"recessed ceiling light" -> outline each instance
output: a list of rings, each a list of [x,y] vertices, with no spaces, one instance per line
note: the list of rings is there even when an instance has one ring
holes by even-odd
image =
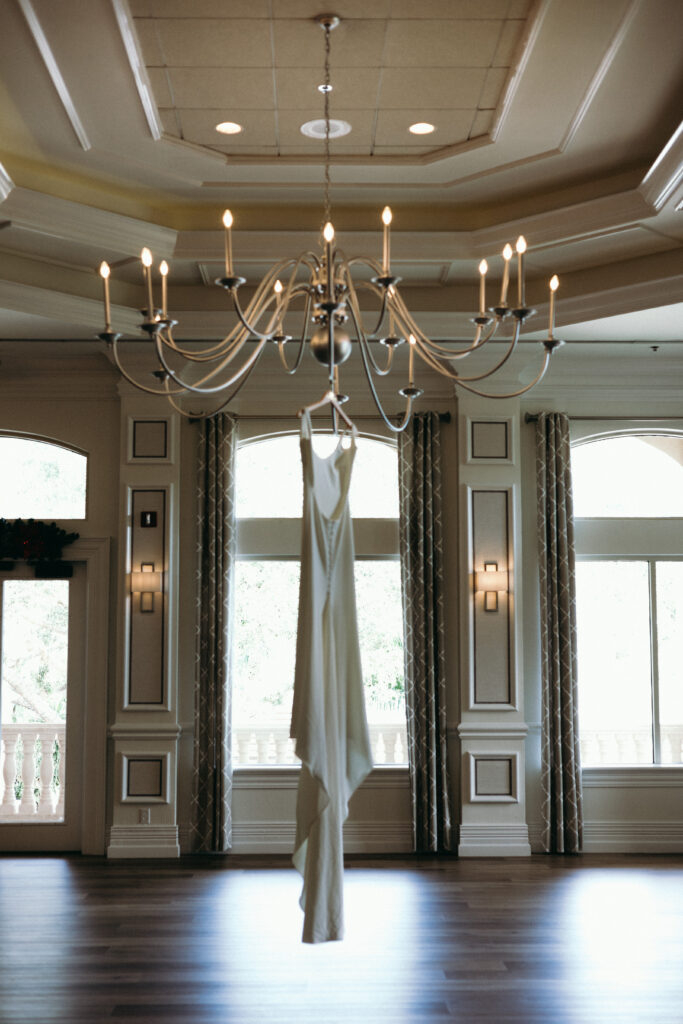
[[[215,126],[215,130],[223,134],[229,135],[238,134],[243,130],[241,125],[235,122],[226,121],[220,123]]]
[[[317,86],[318,90],[322,93],[328,93],[333,90],[333,86],[328,83],[324,83]]]
[[[436,128],[433,124],[425,122],[419,122],[411,125],[408,130],[413,134],[420,135],[424,135],[432,133]]]
[[[326,123],[324,119],[314,119],[302,125],[300,129],[301,133],[310,138],[324,140],[326,135]],[[330,119],[329,124],[329,135],[330,139],[338,138],[346,135],[351,132],[351,125],[346,121],[335,119]]]

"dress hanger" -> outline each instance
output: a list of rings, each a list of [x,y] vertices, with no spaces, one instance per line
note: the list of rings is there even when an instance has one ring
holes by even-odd
[[[324,394],[318,401],[304,407],[298,411],[297,415],[301,417],[306,413],[310,413],[327,405],[331,405],[334,411],[347,425],[351,430],[355,432],[357,428],[351,419],[344,411],[341,404],[333,390],[328,390]],[[336,417],[335,419],[335,433],[336,431]]]

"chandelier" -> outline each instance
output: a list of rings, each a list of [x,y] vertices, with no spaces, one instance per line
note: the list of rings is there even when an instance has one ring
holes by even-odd
[[[325,32],[324,81],[319,88],[324,98],[324,213],[320,248],[278,261],[265,275],[244,307],[238,291],[247,281],[236,273],[232,245],[233,213],[224,212],[225,274],[215,282],[228,293],[238,321],[222,340],[205,345],[176,341],[173,331],[177,324],[168,309],[168,264],[164,259],[159,266],[161,305],[155,303],[151,252],[145,247],[141,259],[147,302],[140,327],[149,337],[158,364],[154,386],[135,378],[123,364],[119,347],[120,334],[112,330],[108,264],[102,263],[99,270],[103,282],[105,330],[97,336],[107,344],[121,376],[145,393],[165,396],[176,410],[186,416],[210,416],[227,408],[249,378],[268,344],[276,344],[284,371],[292,376],[300,367],[306,348],[327,368],[327,391],[318,406],[329,400],[339,413],[348,397],[340,392],[339,368],[357,348],[373,400],[388,429],[400,433],[410,421],[414,402],[424,391],[415,383],[415,357],[462,389],[489,398],[513,398],[527,392],[545,376],[553,350],[563,343],[554,336],[555,294],[559,283],[556,275],[549,282],[549,326],[540,367],[532,381],[514,391],[487,393],[479,385],[503,367],[515,352],[524,321],[535,312],[525,305],[525,239],[521,235],[516,242],[516,261],[510,243],[503,250],[502,284],[496,305],[486,307],[487,260],[479,263],[479,310],[471,319],[473,330],[469,343],[434,341],[423,332],[405,304],[399,286],[401,278],[391,273],[391,208],[382,211],[382,257],[346,256],[336,243],[330,204],[330,33],[340,22],[336,15],[320,15],[316,20]],[[375,379],[389,375],[398,346],[408,344],[408,381],[397,393],[406,401],[402,416],[389,419],[378,394]],[[488,367],[469,374],[460,371],[463,359],[485,348],[506,321],[513,328],[505,349]],[[189,396],[220,401],[219,408],[192,413],[180,403]],[[359,300],[360,292],[370,292],[377,307],[371,326],[366,325]],[[297,338],[285,333],[283,322],[295,312],[301,319]],[[512,305],[507,300],[515,276],[516,293]]]

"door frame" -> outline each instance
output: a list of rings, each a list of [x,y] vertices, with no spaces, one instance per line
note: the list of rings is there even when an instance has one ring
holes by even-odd
[[[79,655],[83,670],[82,691],[82,740],[80,752],[81,793],[80,828],[80,853],[87,855],[104,855],[105,849],[106,781],[107,743],[107,712],[109,641],[110,543],[109,538],[84,538],[76,541],[69,547],[66,561],[85,566],[84,597],[85,620],[82,635],[82,649]]]

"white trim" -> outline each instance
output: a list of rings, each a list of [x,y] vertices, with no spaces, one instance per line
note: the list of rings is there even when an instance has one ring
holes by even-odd
[[[646,174],[640,186],[640,192],[649,203],[658,211],[663,207],[683,180],[683,122],[681,122]]]
[[[10,194],[14,190],[15,185],[4,166],[0,162],[0,202],[3,202]]]
[[[373,822],[349,822],[344,825],[344,853],[403,853],[412,852],[414,848],[413,842],[412,825],[400,821],[377,824]],[[234,823],[232,853],[276,853],[291,854],[294,850],[296,827],[292,821],[263,821],[257,822]]]
[[[263,766],[246,766],[235,768],[233,775],[233,790],[286,790],[297,791],[300,770],[298,766],[267,767]],[[410,790],[409,770],[407,766],[376,766],[362,783],[358,791],[390,789],[395,790]]]
[[[89,151],[92,146],[68,89],[56,59],[30,0],[17,0],[56,91],[80,145],[84,151]]]
[[[588,112],[614,61],[642,4],[642,0],[632,0],[631,5],[622,19],[613,38],[605,52],[598,68],[587,88],[558,148],[561,153],[569,147]]]
[[[459,857],[502,857],[529,856],[531,852],[527,824],[468,824],[462,823],[460,827],[460,840],[458,851]]]
[[[466,772],[470,803],[504,804],[511,803],[519,803],[520,781],[520,760],[518,752],[495,751],[491,752],[474,752],[470,751],[465,754]],[[476,769],[477,761],[508,761],[510,766],[510,793],[482,794],[478,793],[476,789]]]
[[[648,765],[646,766],[628,766],[588,767],[582,769],[582,782],[583,788],[668,788],[683,789],[683,766]]]
[[[74,542],[68,550],[68,561],[86,563],[86,635],[83,726],[83,776],[82,801],[81,853],[91,855],[104,854],[106,790],[106,733],[108,678],[109,623],[109,588],[110,542],[108,538],[83,538]]]
[[[172,790],[171,769],[171,756],[169,751],[155,753],[148,750],[137,752],[128,750],[118,754],[118,766],[120,802],[124,804],[169,804]],[[127,794],[130,766],[130,761],[157,761],[160,765],[160,795],[145,794],[137,795],[131,795]]]
[[[145,825],[119,826],[113,825],[109,831],[107,850],[107,857],[111,859],[154,858],[171,858],[180,856],[177,825]]]
[[[139,46],[133,23],[133,18],[126,0],[111,0],[119,29],[139,97],[153,141],[159,141],[163,134],[163,126],[160,119],[157,106],[154,100],[151,85]]]
[[[587,853],[683,853],[683,822],[641,821],[628,821],[585,821],[583,831],[584,837],[583,850]]]

